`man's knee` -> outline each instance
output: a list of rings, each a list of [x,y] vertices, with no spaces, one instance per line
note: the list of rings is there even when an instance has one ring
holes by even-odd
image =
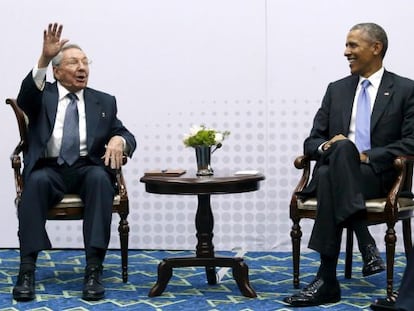
[[[51,178],[46,171],[46,170],[41,169],[33,171],[26,179],[25,182],[25,188],[34,188],[43,189],[49,185],[50,185],[51,179]]]
[[[337,160],[339,165],[344,164],[350,162],[355,163],[359,163],[360,161],[360,157],[359,152],[355,145],[351,140],[345,139],[346,140],[341,140],[332,145],[330,152],[328,156],[329,160],[331,161],[336,159]]]
[[[109,173],[104,167],[96,166],[92,166],[88,171],[85,177],[86,182],[90,185],[94,185],[98,186],[99,185],[103,185],[112,186],[112,179]]]
[[[355,145],[351,140],[347,139],[342,139],[344,140],[340,140],[335,143],[335,148],[342,151],[345,150],[349,152],[354,152],[359,153]]]

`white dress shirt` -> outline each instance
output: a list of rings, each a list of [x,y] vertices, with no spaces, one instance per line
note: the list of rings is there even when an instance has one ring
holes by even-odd
[[[70,101],[70,100],[66,95],[70,93],[67,89],[62,86],[59,81],[57,82],[58,94],[58,103],[55,123],[52,134],[48,142],[45,157],[58,157],[59,155],[63,133],[63,128],[66,109]],[[80,152],[80,156],[86,156],[87,152],[86,137],[87,137],[86,128],[85,105],[83,93],[83,89],[75,93],[78,98],[77,104],[79,119]],[[34,81],[37,87],[41,90],[44,88],[46,78],[47,68],[38,68],[36,64],[32,72]]]
[[[378,91],[379,86],[384,72],[384,68],[383,67],[368,78],[360,77],[354,99],[353,107],[350,125],[348,137],[351,141],[355,142],[355,133],[357,105],[358,98],[362,88],[361,83],[364,80],[369,80],[370,84],[367,88],[368,93],[370,98],[371,107],[371,111],[372,111],[374,104]]]

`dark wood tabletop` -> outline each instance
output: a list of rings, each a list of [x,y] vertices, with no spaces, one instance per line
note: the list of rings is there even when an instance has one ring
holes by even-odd
[[[239,193],[259,190],[259,182],[265,179],[264,175],[260,173],[255,174],[231,175],[218,175],[216,174],[212,176],[195,176],[195,174],[188,173],[179,177],[163,176],[144,176],[139,180],[144,183],[145,183],[146,191],[150,193],[165,194],[216,194]]]

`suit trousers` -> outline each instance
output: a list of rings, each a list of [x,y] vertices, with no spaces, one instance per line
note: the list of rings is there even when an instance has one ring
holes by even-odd
[[[414,248],[413,248],[407,260],[407,265],[404,272],[403,277],[400,284],[399,293],[395,306],[398,310],[402,310],[407,311],[413,310],[414,306]]]
[[[312,180],[310,184],[310,188],[314,188],[318,204],[316,217],[309,242],[309,248],[313,249],[321,254],[334,257],[339,253],[342,229],[350,218],[355,215],[365,217],[365,199],[379,197],[384,195],[384,189],[381,176],[375,174],[372,168],[369,164],[361,163],[359,153],[354,144],[349,140],[340,140],[335,143],[326,151],[321,156],[317,164]]]
[[[83,227],[83,236],[86,252],[92,248],[107,249],[110,238],[113,200],[115,192],[113,177],[106,167],[92,163],[88,158],[81,157],[71,166],[57,164],[57,159],[40,159],[34,169],[24,181],[24,188],[18,208],[20,252],[22,257],[32,253],[51,248],[51,244],[45,227],[48,209],[60,202],[66,193],[72,193],[79,194],[84,204]]]

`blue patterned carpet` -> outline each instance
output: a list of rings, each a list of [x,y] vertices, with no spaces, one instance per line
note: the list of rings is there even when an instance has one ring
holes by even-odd
[[[251,252],[246,254],[244,258],[249,267],[250,282],[259,297],[253,299],[242,297],[229,269],[218,285],[213,286],[207,285],[204,268],[176,268],[172,278],[162,296],[151,298],[147,296],[157,277],[157,266],[162,258],[192,255],[191,251],[129,251],[129,283],[122,283],[120,265],[120,252],[110,251],[105,262],[104,279],[106,290],[106,299],[96,302],[86,302],[80,298],[83,278],[84,256],[82,251],[74,250],[59,250],[40,253],[36,275],[36,301],[19,303],[11,298],[12,289],[18,272],[19,254],[17,250],[0,250],[0,310],[69,310],[73,311],[94,310],[116,310],[165,311],[180,310],[202,311],[207,310],[212,311],[227,310],[225,311],[276,310],[284,311],[291,310],[369,310],[369,305],[375,297],[385,297],[385,273],[365,278],[361,277],[361,259],[358,253],[354,255],[353,279],[347,281],[343,276],[343,260],[339,262],[338,272],[342,293],[342,302],[335,304],[309,308],[289,308],[282,303],[283,297],[295,292],[292,285],[291,264],[291,253],[269,252]],[[301,284],[311,281],[319,264],[317,253],[303,254],[301,261]],[[405,257],[398,252],[396,260],[395,281],[398,286],[405,264]],[[229,252],[216,252],[222,256],[234,256]]]

